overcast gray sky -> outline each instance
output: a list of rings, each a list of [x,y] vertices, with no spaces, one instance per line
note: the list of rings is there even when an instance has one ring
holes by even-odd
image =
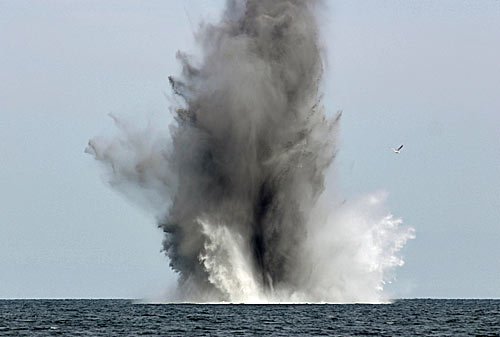
[[[215,20],[225,1],[130,1],[0,0],[0,298],[65,297],[158,297],[176,282],[161,251],[162,234],[155,226],[154,218],[106,187],[99,165],[83,152],[89,137],[112,132],[112,121],[106,116],[110,111],[146,123],[148,116],[168,116],[168,75],[178,73],[176,50],[194,51],[192,30],[200,19]],[[386,0],[374,1],[334,0],[322,14],[323,42],[327,51],[324,97],[328,111],[343,109],[340,154],[335,165],[341,191],[349,199],[382,189],[389,193],[389,209],[416,230],[416,236],[403,251],[407,265],[397,271],[397,281],[388,289],[397,297],[500,297],[500,96],[500,1],[491,0]],[[389,149],[404,142],[403,154],[395,157]]]

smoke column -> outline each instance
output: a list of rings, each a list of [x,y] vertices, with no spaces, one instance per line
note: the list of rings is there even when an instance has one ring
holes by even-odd
[[[341,114],[329,118],[324,112],[318,91],[323,70],[318,29],[314,12],[318,0],[230,0],[219,23],[203,26],[196,36],[203,54],[197,64],[185,54],[177,53],[183,67],[181,76],[169,78],[174,94],[183,101],[173,109],[175,120],[167,134],[155,133],[153,128],[138,130],[113,117],[120,131],[116,139],[91,139],[87,151],[110,168],[109,180],[112,186],[130,195],[139,189],[141,202],[154,210],[165,236],[163,247],[172,268],[179,276],[179,297],[187,301],[319,301],[342,302],[383,300],[382,288],[389,271],[403,263],[396,253],[412,235],[412,231],[399,228],[401,221],[385,214],[381,206],[384,196],[376,195],[335,207],[325,192],[325,172],[335,157],[337,131]]]

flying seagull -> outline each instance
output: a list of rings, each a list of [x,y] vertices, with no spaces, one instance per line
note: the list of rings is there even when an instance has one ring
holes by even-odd
[[[401,145],[396,149],[397,148],[392,148],[392,151],[397,154],[398,154],[400,153],[402,148],[403,148],[403,145]]]

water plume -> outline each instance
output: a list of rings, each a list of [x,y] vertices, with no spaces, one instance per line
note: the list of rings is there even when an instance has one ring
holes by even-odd
[[[229,0],[219,23],[203,25],[197,35],[202,54],[198,63],[182,52],[176,56],[183,66],[181,76],[169,78],[173,93],[183,101],[173,109],[175,119],[168,133],[155,132],[154,126],[140,131],[115,118],[120,133],[115,139],[91,139],[87,151],[110,168],[110,184],[128,195],[132,195],[156,212],[159,226],[165,233],[163,247],[173,270],[179,274],[179,291],[183,300],[249,302],[284,301],[380,301],[387,271],[403,263],[395,254],[412,234],[399,228],[400,221],[386,216],[372,218],[368,212],[360,213],[355,205],[332,206],[324,196],[325,174],[336,154],[336,140],[341,114],[328,117],[323,110],[319,89],[323,68],[318,28],[314,12],[319,1],[307,0]]]

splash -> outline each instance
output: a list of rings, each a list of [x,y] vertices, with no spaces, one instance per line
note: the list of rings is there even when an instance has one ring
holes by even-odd
[[[400,228],[401,220],[377,213],[379,202],[363,200],[348,205],[332,206],[324,195],[326,171],[335,157],[340,114],[329,118],[324,111],[318,91],[323,69],[317,24],[314,11],[319,1],[303,0],[248,0],[228,2],[220,23],[203,26],[197,36],[202,51],[201,60],[197,65],[187,54],[177,53],[183,68],[181,77],[169,77],[173,92],[183,100],[174,110],[175,120],[168,133],[157,132],[152,126],[145,130],[137,130],[114,117],[120,133],[116,139],[91,139],[87,151],[110,168],[110,183],[116,188],[154,210],[165,236],[163,245],[172,269],[179,274],[179,290],[184,300],[199,301],[261,302],[272,301],[326,301],[330,302],[379,301],[383,299],[383,286],[388,272],[403,263],[396,253],[412,235],[411,231]]]

